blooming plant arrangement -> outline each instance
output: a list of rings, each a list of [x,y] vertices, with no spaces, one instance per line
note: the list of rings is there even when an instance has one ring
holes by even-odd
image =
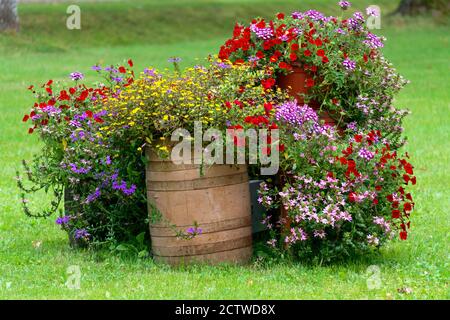
[[[272,118],[273,106],[288,97],[280,91],[266,91],[260,82],[265,77],[262,71],[254,70],[245,65],[233,65],[226,61],[218,62],[210,57],[206,66],[196,66],[180,72],[175,60],[176,73],[160,73],[153,69],[147,69],[129,86],[121,91],[119,95],[108,100],[105,106],[109,113],[114,114],[113,122],[102,128],[125,139],[130,139],[141,145],[148,144],[162,155],[168,155],[170,149],[168,141],[175,129],[182,128],[192,133],[194,129],[194,122],[201,122],[203,129],[214,128],[224,132],[228,129],[237,129],[249,127],[263,128],[270,128],[275,126]]]
[[[324,110],[337,121],[338,126],[361,127],[373,129],[384,127],[386,136],[391,137],[392,145],[399,146],[403,143],[400,137],[402,131],[401,120],[408,112],[396,109],[392,106],[393,96],[407,83],[385,58],[380,50],[383,46],[384,38],[376,36],[366,27],[364,14],[356,12],[349,18],[328,16],[314,10],[303,12],[295,12],[290,15],[279,13],[274,20],[267,21],[261,18],[253,19],[249,25],[236,24],[232,36],[220,49],[219,58],[227,59],[237,64],[243,63],[250,64],[253,68],[264,70],[266,75],[262,85],[268,88],[274,87],[280,74],[287,74],[298,67],[308,74],[305,85],[308,91],[303,100],[317,109]],[[339,4],[344,11],[352,5],[347,1],[340,1]],[[377,12],[368,7],[367,16],[375,16]]]
[[[296,255],[305,258],[316,258],[323,262],[327,262],[365,253],[381,245],[397,233],[402,240],[406,240],[410,225],[409,217],[414,205],[413,199],[410,193],[406,191],[406,186],[416,184],[416,178],[413,174],[413,167],[408,161],[408,154],[401,158],[391,147],[388,140],[384,138],[381,131],[359,132],[341,139],[332,128],[320,124],[313,109],[290,102],[278,107],[276,117],[280,122],[279,126],[287,129],[285,139],[288,163],[285,167],[289,170],[285,182],[281,187],[264,183],[261,187],[259,201],[270,210],[283,207],[288,216],[274,219],[270,214],[263,221],[271,231],[272,238],[269,242],[272,246],[283,249],[288,248]]]
[[[33,186],[29,187],[17,172],[19,186],[22,191],[22,201],[24,210],[27,215],[35,217],[47,217],[58,210],[60,203],[65,200],[65,208],[55,222],[69,233],[72,243],[82,245],[89,243],[122,242],[134,237],[146,230],[146,208],[143,169],[143,165],[135,146],[104,135],[102,128],[106,125],[109,118],[107,111],[103,108],[104,103],[133,82],[134,73],[126,68],[132,66],[132,61],[128,60],[129,66],[111,66],[107,67],[93,66],[94,71],[101,72],[106,84],[102,83],[93,88],[80,83],[85,76],[78,72],[71,73],[70,77],[75,83],[67,89],[50,80],[40,88],[29,87],[36,99],[30,113],[24,116],[23,121],[32,123],[28,133],[37,133],[43,143],[41,151],[30,164],[24,162],[26,176]],[[35,213],[29,209],[26,195],[43,189],[47,191],[53,188],[55,197],[50,209]]]

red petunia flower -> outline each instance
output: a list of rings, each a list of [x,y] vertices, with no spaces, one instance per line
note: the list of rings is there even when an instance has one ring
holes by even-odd
[[[22,120],[23,122],[27,122],[30,117],[29,115],[25,115]]]
[[[328,63],[329,61],[329,60],[325,55],[322,59],[323,64],[324,63]]]
[[[131,67],[133,67],[133,62],[130,58],[128,61],[128,65]]]
[[[406,231],[402,231],[401,233],[400,231],[400,239],[403,240],[407,240],[407,233]]]
[[[284,19],[285,16],[284,13],[278,13],[277,16],[278,19],[280,20]]]
[[[315,45],[319,47],[323,45],[321,44],[323,44],[321,39],[319,38],[318,37],[315,41]]]
[[[307,78],[306,81],[306,87],[313,87],[315,83],[314,84],[314,79],[312,78]]]
[[[308,57],[311,56],[311,51],[309,50],[305,50],[304,53],[304,55]]]
[[[264,58],[264,53],[262,51],[258,51],[256,54],[256,57],[260,59]]]
[[[299,44],[297,43],[293,43],[291,46],[291,50],[294,51],[300,50],[299,49]]]
[[[297,59],[297,54],[293,53],[291,53],[290,56],[289,55],[291,61],[296,61]]]
[[[320,50],[317,50],[316,54],[318,55],[316,56],[323,57],[325,56],[325,51],[323,49],[318,49]]]
[[[392,211],[392,218],[396,219],[400,218],[400,211],[397,209],[393,210]]]
[[[121,66],[118,68],[118,71],[121,73],[126,73],[126,71],[125,67]]]

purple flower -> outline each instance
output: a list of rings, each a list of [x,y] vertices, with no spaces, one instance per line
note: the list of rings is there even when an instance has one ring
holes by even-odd
[[[102,70],[102,68],[100,67],[101,66],[95,65],[91,67],[91,69],[98,72]]]
[[[303,17],[303,13],[299,12],[293,12],[291,15],[293,19],[302,19]]]
[[[76,229],[74,235],[75,239],[80,240],[78,239],[83,239],[87,240],[90,236],[86,229]]]
[[[71,79],[75,81],[78,81],[83,79],[84,77],[84,75],[82,73],[78,72],[72,72],[70,75]]]
[[[118,83],[122,82],[123,78],[122,80],[122,77],[111,77],[111,80]]]
[[[306,123],[311,121],[317,124],[318,120],[317,113],[311,108],[306,105],[299,106],[296,101],[289,101],[285,103],[280,105],[276,109],[275,118],[279,121],[283,121],[296,127],[301,127]]]
[[[182,61],[183,60],[179,57],[172,57],[167,60],[167,61],[171,63],[178,63]]]
[[[348,1],[339,1],[338,4],[343,10],[346,10],[351,7],[351,3]]]
[[[97,187],[94,193],[93,193],[89,195],[88,196],[85,201],[87,204],[92,202],[99,198],[101,195],[101,193],[100,188]]]
[[[354,131],[358,130],[357,129],[357,123],[355,122],[351,122],[347,124],[347,129]]]
[[[352,71],[355,70],[356,66],[356,62],[351,60],[347,58],[343,61],[343,65],[348,71]]]
[[[258,38],[265,40],[267,40],[273,37],[274,35],[273,31],[270,27],[260,28],[255,24],[253,24],[250,26],[250,30],[255,33]]]
[[[368,32],[368,33],[365,40],[362,42],[364,43],[370,47],[370,48],[375,49],[384,47],[384,45],[382,41],[379,37],[372,33]]]
[[[231,65],[227,63],[223,62],[219,62],[221,63],[216,63],[216,64],[219,68],[226,69],[231,68]]]
[[[69,164],[69,165],[72,172],[79,174],[86,174],[90,172],[91,168],[92,167],[85,167],[87,168],[80,167],[78,168],[76,164],[72,163]]]
[[[70,221],[71,217],[72,216],[64,216],[62,217],[58,217],[55,222],[56,224],[60,225],[64,225],[68,223]]]
[[[186,232],[188,234],[191,236],[199,235],[202,234],[202,229],[197,227],[191,227],[187,229]]]
[[[304,13],[304,14],[311,19],[315,21],[321,21],[325,19],[325,17],[321,12],[314,10],[309,10]]]
[[[374,158],[374,154],[370,151],[364,148],[361,148],[358,154],[359,158],[360,157],[368,161],[369,161]]]
[[[146,76],[150,77],[154,77],[156,76],[156,72],[155,69],[151,68],[152,69],[146,68],[145,67],[144,71],[143,71]]]

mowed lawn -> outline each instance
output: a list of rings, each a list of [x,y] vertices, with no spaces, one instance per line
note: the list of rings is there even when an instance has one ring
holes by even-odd
[[[23,27],[20,35],[0,36],[0,299],[276,299],[449,299],[449,238],[450,230],[449,207],[450,93],[449,24],[442,21],[435,23],[426,18],[414,19],[382,18],[382,33],[388,38],[384,52],[403,75],[412,81],[397,98],[396,106],[409,108],[413,114],[407,119],[405,132],[409,139],[408,149],[418,177],[418,184],[413,191],[417,205],[412,217],[412,231],[407,242],[394,241],[377,255],[364,259],[331,266],[312,266],[284,261],[262,262],[257,259],[249,266],[194,267],[178,269],[154,265],[152,261],[122,257],[105,252],[80,251],[69,248],[66,234],[55,225],[54,219],[36,220],[25,217],[22,211],[14,177],[22,159],[29,159],[39,148],[36,138],[26,134],[27,126],[20,121],[34,99],[25,89],[31,84],[67,79],[70,72],[79,71],[86,73],[90,82],[96,80],[89,67],[97,63],[116,63],[132,57],[138,70],[148,66],[171,67],[166,61],[171,55],[183,58],[182,67],[199,63],[208,53],[215,53],[229,35],[236,20],[246,21],[257,15],[270,16],[278,11],[290,11],[317,8],[329,14],[337,14],[336,1],[284,1],[267,3],[261,0],[231,1],[194,1],[189,5],[182,1],[134,1],[99,4],[81,3],[82,17],[82,31],[65,30],[65,4],[19,5]],[[81,289],[73,290],[66,286],[68,266],[79,266],[81,273]],[[383,14],[395,9],[395,1],[379,1]],[[47,198],[41,194],[33,199],[35,209],[45,207]],[[377,1],[358,1],[357,7],[362,10]]]

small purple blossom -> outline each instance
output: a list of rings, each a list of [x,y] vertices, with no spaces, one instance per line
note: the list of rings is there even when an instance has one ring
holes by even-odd
[[[303,13],[299,12],[293,12],[291,15],[293,19],[303,19]]]
[[[66,215],[67,216],[59,217],[57,218],[55,222],[56,224],[61,225],[65,225],[70,221],[71,217]]]
[[[347,58],[343,61],[343,66],[344,66],[346,70],[350,71],[354,71],[356,67],[356,62],[351,60]]]
[[[89,195],[88,196],[85,201],[87,204],[92,202],[99,198],[101,196],[101,192],[100,188],[97,187],[94,193],[93,193]]]
[[[348,1],[339,1],[338,4],[343,10],[346,10],[351,7],[351,3]]]
[[[273,31],[272,29],[268,27],[262,28],[257,27],[257,25],[256,24],[252,24],[250,27],[250,30],[255,33],[258,38],[265,40],[267,40],[273,37],[274,35]]]
[[[315,21],[321,21],[325,20],[325,18],[324,14],[316,10],[309,10],[304,13],[304,14],[311,19]]]
[[[189,227],[186,231],[186,232],[188,235],[193,236],[202,234],[202,228],[199,228],[195,226],[196,227]]]
[[[78,72],[72,72],[70,75],[71,79],[74,81],[78,81],[83,79],[84,77],[84,75],[82,73]]]
[[[365,160],[369,161],[374,158],[374,154],[370,151],[364,148],[361,148],[359,152],[358,151],[358,156]]]
[[[78,239],[83,239],[87,240],[91,235],[88,233],[86,229],[76,229],[74,235],[75,239],[80,240]]]
[[[101,66],[97,65],[95,65],[91,67],[91,69],[98,72],[102,70]]]

